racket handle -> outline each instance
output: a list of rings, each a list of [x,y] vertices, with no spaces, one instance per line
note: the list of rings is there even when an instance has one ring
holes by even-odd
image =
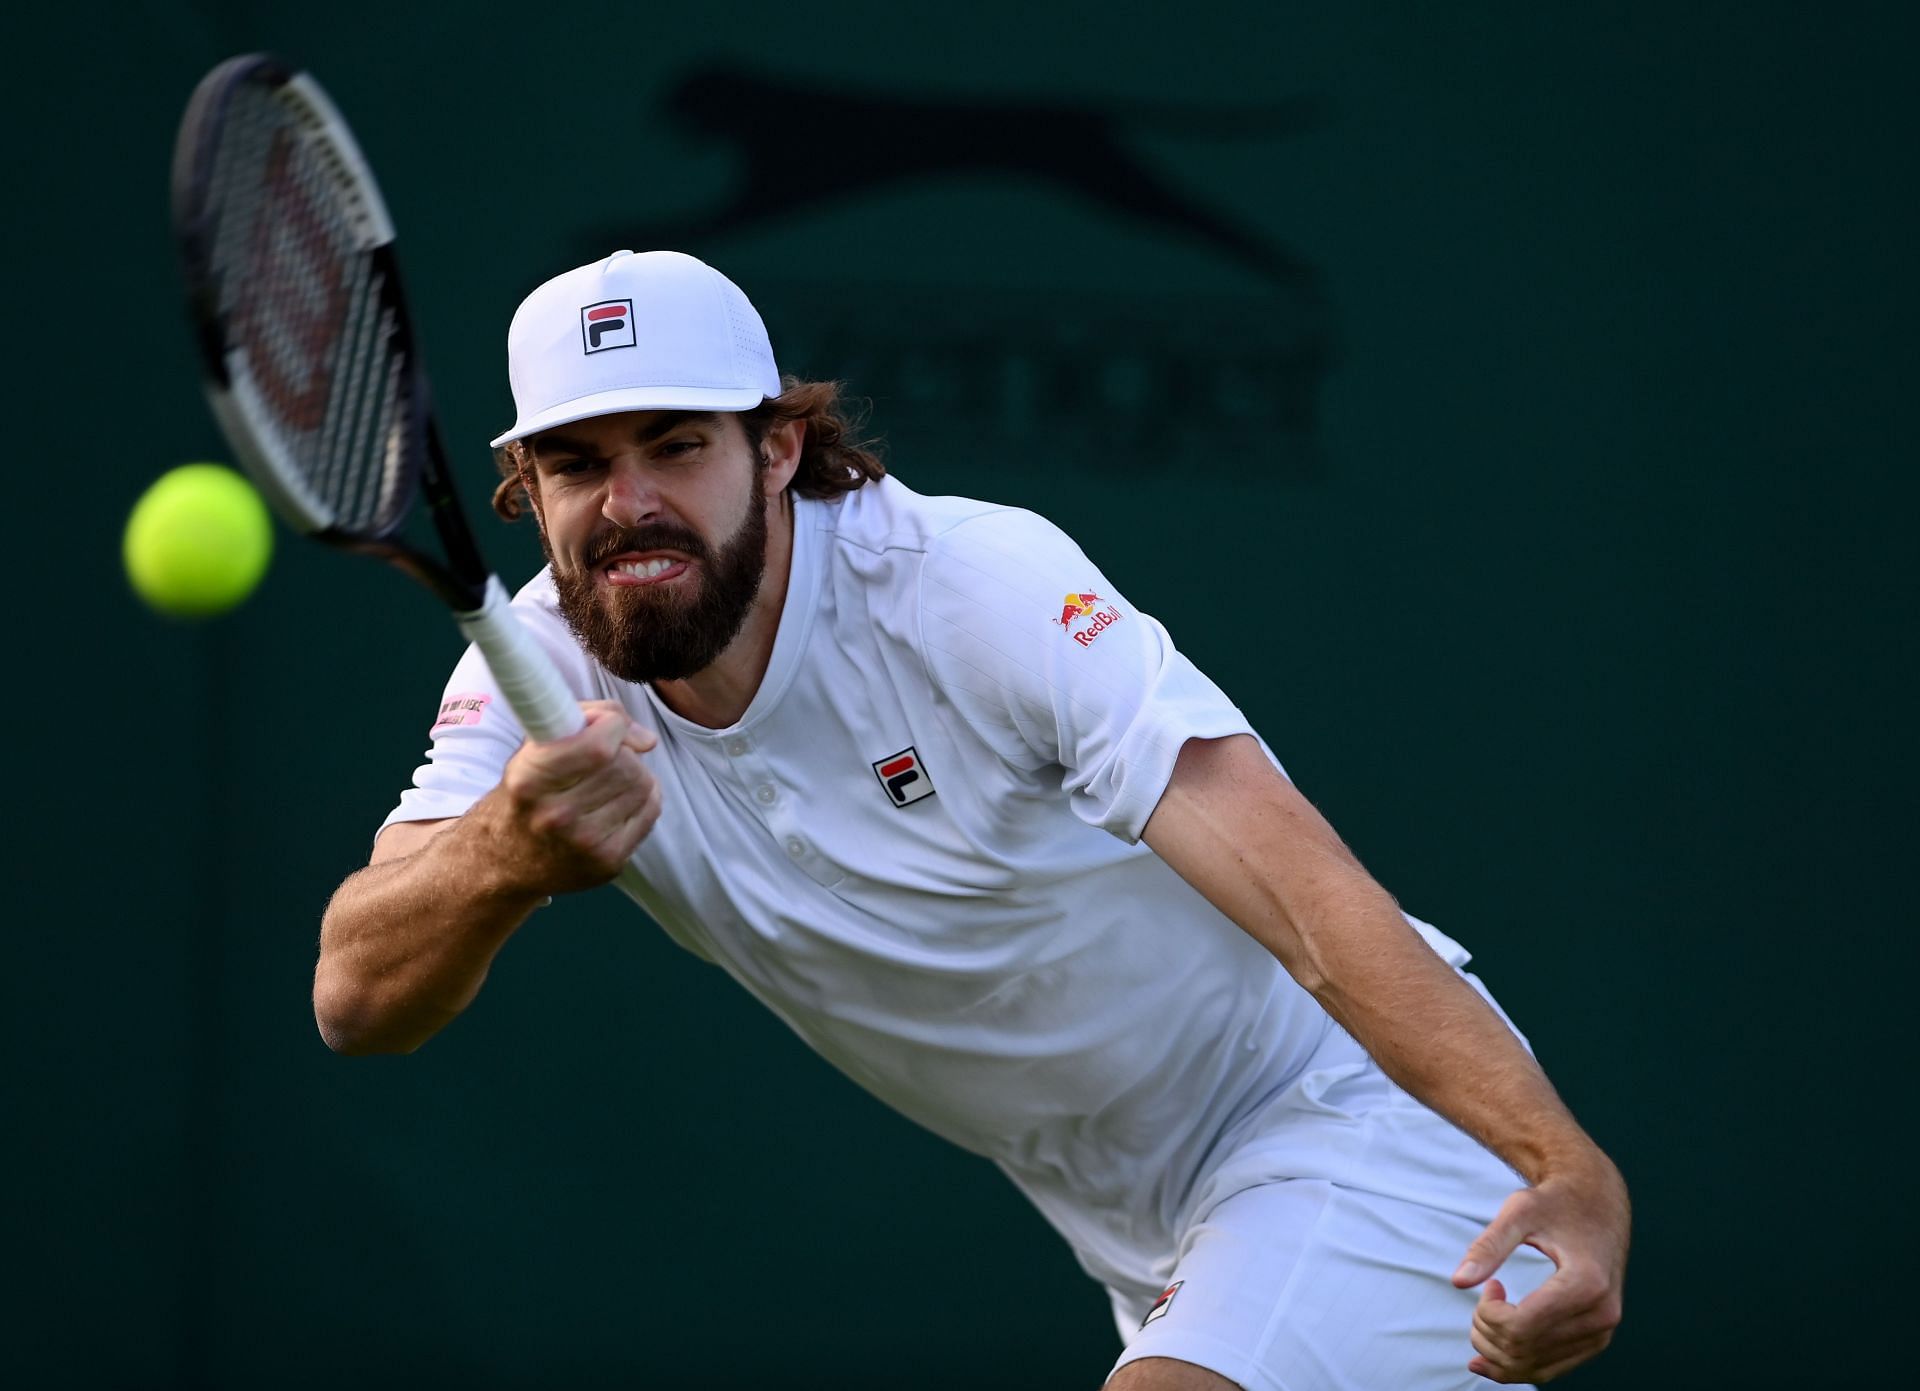
[[[511,610],[510,598],[497,576],[489,576],[481,610],[455,615],[462,633],[482,650],[494,678],[523,727],[536,742],[546,742],[572,734],[584,727],[585,719],[558,668]],[[646,881],[631,861],[622,868],[615,882],[630,897],[641,903]]]
[[[585,725],[584,716],[556,666],[514,614],[507,594],[498,576],[489,576],[481,609],[455,615],[462,633],[482,650],[494,678],[524,728],[535,742],[548,742],[575,733]]]

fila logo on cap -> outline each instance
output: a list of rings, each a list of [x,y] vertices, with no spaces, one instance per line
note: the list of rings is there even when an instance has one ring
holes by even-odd
[[[629,298],[602,302],[582,308],[581,314],[584,350],[587,354],[618,348],[635,346],[637,340],[634,332],[632,302]]]
[[[872,766],[883,787],[895,805],[902,807],[934,794],[935,790],[923,767],[914,748],[910,747],[876,762]]]

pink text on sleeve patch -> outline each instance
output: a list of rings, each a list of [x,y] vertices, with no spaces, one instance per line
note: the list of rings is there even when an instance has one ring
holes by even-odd
[[[444,730],[461,726],[470,726],[479,724],[485,709],[493,697],[486,693],[458,693],[449,696],[440,706],[437,719],[429,731],[430,735],[437,735]]]

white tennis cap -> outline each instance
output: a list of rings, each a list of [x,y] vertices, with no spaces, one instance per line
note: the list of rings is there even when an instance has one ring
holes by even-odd
[[[494,448],[557,425],[604,414],[644,410],[744,411],[781,392],[780,379],[764,323],[743,292],[721,273],[692,256],[666,250],[636,254],[622,249],[604,260],[566,272],[544,283],[521,302],[508,333],[509,374],[518,417],[509,431],[492,441]]]

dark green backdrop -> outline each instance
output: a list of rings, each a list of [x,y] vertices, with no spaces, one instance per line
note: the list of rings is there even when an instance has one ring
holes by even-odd
[[[511,309],[538,279],[620,244],[678,237],[760,298],[789,369],[853,378],[911,485],[1022,502],[1055,518],[1249,710],[1300,781],[1403,902],[1462,938],[1637,1195],[1639,1229],[1626,1326],[1589,1387],[1810,1387],[1896,1380],[1912,1207],[1905,1195],[1906,999],[1914,345],[1912,29],[1898,6],[1239,6],[1146,8],[539,5],[494,23],[469,6],[164,2],[15,21],[8,106],[13,579],[30,646],[16,673],[9,1036],[7,1381],[62,1386],[1094,1386],[1115,1349],[1102,1298],[996,1174],[886,1114],[609,895],[567,901],[512,942],[475,1010],[412,1058],[339,1060],[319,1043],[306,1000],[319,912],[415,763],[457,640],[432,603],[381,569],[287,543],[261,593],[230,620],[188,630],[141,611],[119,578],[118,529],[139,489],[168,464],[223,452],[197,395],[168,243],[165,180],[174,121],[198,75],[226,53],[271,46],[308,63],[349,110],[388,189],[448,426],[481,507],[489,436],[510,415],[501,347]],[[486,545],[512,580],[535,564],[530,537],[495,528]],[[818,201],[779,207],[783,169]]]

